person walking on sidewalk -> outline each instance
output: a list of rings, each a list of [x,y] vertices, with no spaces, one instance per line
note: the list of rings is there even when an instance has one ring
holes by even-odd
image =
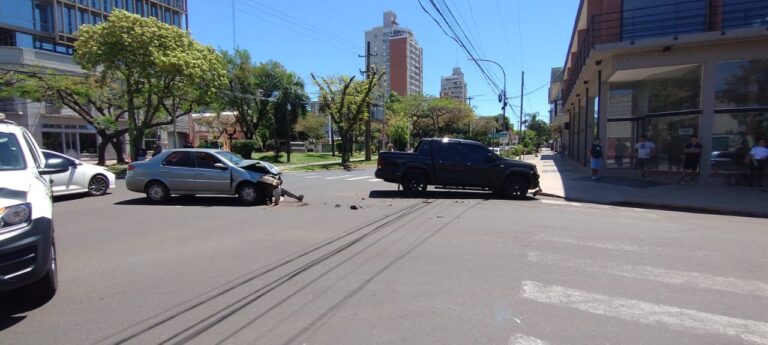
[[[635,146],[637,161],[637,166],[640,170],[641,174],[641,179],[649,179],[650,175],[649,171],[651,158],[655,152],[656,147],[652,142],[648,141],[645,136],[641,136],[639,142]]]
[[[597,180],[598,178],[599,169],[602,167],[603,157],[603,148],[600,142],[599,138],[595,138],[591,147],[591,149],[587,152],[591,160],[592,180]]]
[[[684,160],[683,169],[682,175],[679,184],[685,184],[686,176],[690,176],[690,182],[692,183],[695,181],[698,171],[700,160],[702,145],[698,141],[698,137],[694,135],[690,137],[689,141],[684,147],[683,151],[685,156]]]
[[[752,148],[749,154],[750,172],[750,186],[754,186],[756,180],[759,187],[764,187],[764,184],[763,180],[766,167],[768,160],[768,148],[766,148],[766,141],[762,139],[758,141],[758,145]]]

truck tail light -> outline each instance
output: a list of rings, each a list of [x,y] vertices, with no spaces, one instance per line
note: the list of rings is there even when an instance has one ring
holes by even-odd
[[[381,169],[382,167],[381,157],[380,156],[377,160],[377,169]]]

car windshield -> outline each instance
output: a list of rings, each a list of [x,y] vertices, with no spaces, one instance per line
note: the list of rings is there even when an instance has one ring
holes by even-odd
[[[228,161],[232,164],[235,165],[239,165],[245,159],[240,156],[234,153],[226,151],[217,151],[216,153],[221,157]]]
[[[18,141],[15,136],[9,133],[0,133],[0,171],[11,170],[21,170],[26,168],[24,157]]]

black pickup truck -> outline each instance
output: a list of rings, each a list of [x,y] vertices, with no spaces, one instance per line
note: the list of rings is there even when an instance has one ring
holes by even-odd
[[[426,191],[428,185],[447,187],[488,189],[511,198],[521,198],[528,194],[528,190],[539,188],[539,177],[535,164],[502,158],[494,153],[482,144],[474,141],[455,139],[422,139],[413,152],[394,152],[388,151],[379,153],[375,176],[387,182],[400,184],[406,193],[413,193]]]

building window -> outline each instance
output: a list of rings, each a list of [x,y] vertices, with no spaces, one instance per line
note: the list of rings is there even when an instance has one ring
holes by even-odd
[[[645,136],[656,145],[656,154],[651,160],[652,168],[656,170],[670,170],[681,171],[684,157],[683,149],[685,145],[689,140],[691,136],[699,134],[699,115],[686,115],[682,116],[670,116],[654,118],[649,118],[645,120]]]
[[[722,20],[723,30],[734,28],[768,26],[768,6],[765,2],[757,1],[731,0],[723,0]]]
[[[618,71],[615,76],[621,82],[611,82],[609,88],[609,95],[608,118],[636,117],[651,114],[700,109],[701,105],[701,66],[696,66],[666,67]]]
[[[704,32],[707,28],[708,0],[683,1],[665,0],[623,0],[621,23],[622,41],[629,41],[657,37],[671,37],[687,33]]]
[[[717,65],[716,88],[716,108],[768,107],[768,60],[743,60],[741,61],[722,62]]]

